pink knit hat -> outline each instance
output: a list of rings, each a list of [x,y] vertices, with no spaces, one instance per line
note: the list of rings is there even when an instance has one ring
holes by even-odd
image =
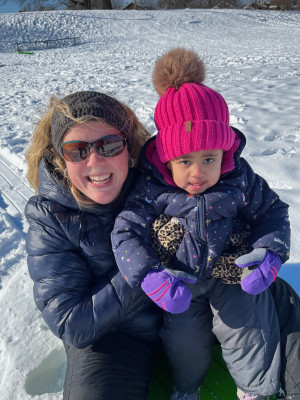
[[[156,140],[156,146],[161,162],[165,163],[182,155],[201,150],[220,149],[227,151],[231,149],[235,140],[235,134],[229,125],[229,112],[226,102],[220,94],[201,83],[204,79],[205,72],[203,63],[193,51],[182,49],[174,49],[164,55],[157,61],[153,75],[153,83],[160,97],[154,113],[154,117],[158,132]]]

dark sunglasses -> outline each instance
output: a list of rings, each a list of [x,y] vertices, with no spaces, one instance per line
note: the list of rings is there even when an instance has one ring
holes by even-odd
[[[96,141],[91,143],[83,141],[71,141],[62,143],[61,148],[63,156],[65,160],[73,163],[80,162],[87,159],[89,155],[91,148],[94,148],[98,154],[104,157],[114,157],[122,153],[126,146],[126,139],[119,135],[108,135],[103,137],[102,137]]]

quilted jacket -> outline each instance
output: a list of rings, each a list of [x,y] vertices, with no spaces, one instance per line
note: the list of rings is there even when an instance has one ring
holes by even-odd
[[[260,247],[267,248],[277,253],[284,263],[288,258],[290,242],[290,226],[288,218],[288,207],[268,185],[264,179],[255,173],[245,159],[240,156],[246,142],[245,136],[235,128],[236,135],[236,149],[233,155],[233,169],[222,175],[217,183],[203,194],[194,196],[175,186],[166,167],[158,161],[155,143],[156,137],[151,138],[145,145],[140,159],[143,173],[131,193],[122,212],[117,218],[112,235],[112,242],[118,266],[131,287],[138,287],[149,269],[161,266],[158,257],[150,245],[150,227],[158,215],[163,214],[176,218],[184,225],[186,232],[180,247],[172,261],[172,267],[196,275],[200,280],[210,276],[213,268],[221,254],[230,248],[230,236],[250,228],[250,235],[248,239],[249,250]]]
[[[51,166],[44,159],[39,166],[39,194],[30,198],[26,206],[25,213],[29,226],[26,241],[26,248],[28,255],[28,267],[30,275],[34,282],[34,298],[37,306],[52,332],[68,344],[78,348],[87,347],[103,335],[113,330],[119,330],[149,340],[156,339],[160,316],[141,290],[130,288],[116,267],[111,247],[110,235],[116,216],[120,211],[128,192],[136,180],[136,174],[130,172],[125,185],[126,189],[117,204],[84,208],[79,206],[67,188],[62,185],[53,173]]]

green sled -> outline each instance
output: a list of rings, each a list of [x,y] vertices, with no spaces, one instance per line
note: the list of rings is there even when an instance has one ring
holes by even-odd
[[[33,54],[33,51],[18,51],[18,54]]]
[[[221,353],[221,347],[216,345],[214,348],[214,355],[213,362],[209,370],[205,380],[201,388],[201,400],[236,400],[237,396],[236,393],[237,389],[235,384],[229,373]],[[163,352],[160,352],[157,359],[153,377],[150,385],[149,394],[147,400],[169,400],[172,390],[172,381],[168,362]],[[276,400],[276,396],[273,396],[269,399]]]

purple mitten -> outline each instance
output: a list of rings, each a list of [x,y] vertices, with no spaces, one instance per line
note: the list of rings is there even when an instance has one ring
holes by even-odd
[[[280,269],[282,264],[279,256],[275,253],[270,250],[263,248],[256,248],[252,252],[237,258],[235,262],[238,267],[245,269],[245,273],[243,273],[241,280],[241,285],[243,290],[248,293],[255,295],[260,293],[267,289],[276,278]]]
[[[190,290],[181,282],[192,284],[196,282],[196,278],[184,272],[174,270],[157,268],[159,269],[150,269],[148,273],[145,276],[141,284],[142,290],[160,307],[166,311],[175,314],[181,313],[187,310],[190,304],[192,296]]]

